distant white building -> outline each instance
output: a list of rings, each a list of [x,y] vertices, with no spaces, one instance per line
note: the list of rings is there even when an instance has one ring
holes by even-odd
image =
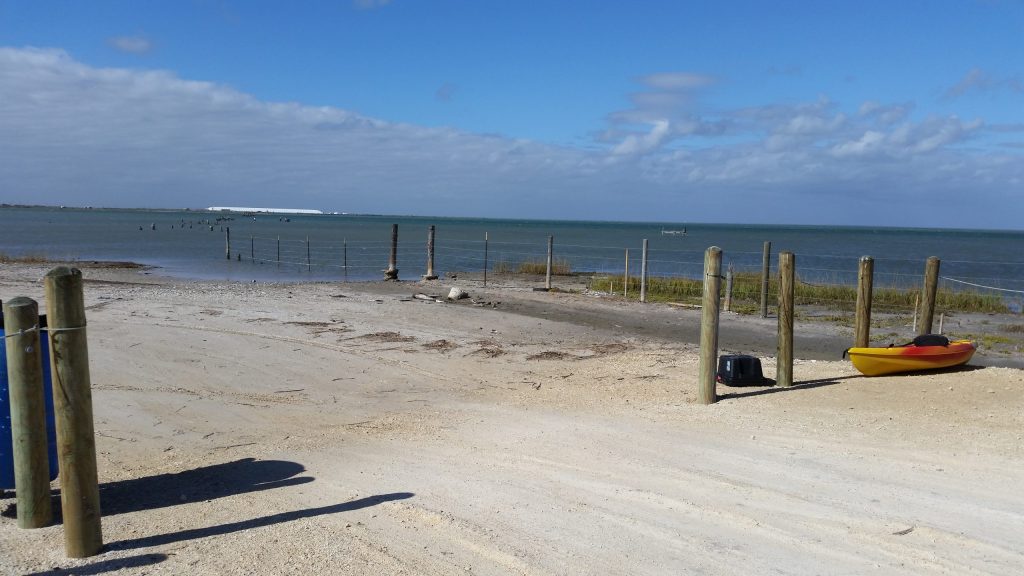
[[[321,210],[298,209],[269,208],[249,207],[208,207],[209,211],[231,212],[256,213],[293,214],[323,214]]]

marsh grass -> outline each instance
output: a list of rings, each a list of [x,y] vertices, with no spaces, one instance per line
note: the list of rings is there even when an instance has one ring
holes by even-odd
[[[547,271],[547,267],[546,260],[534,261],[524,261],[517,263],[501,260],[493,264],[491,271],[497,274],[522,274],[545,275]],[[571,266],[570,261],[563,259],[554,259],[552,263],[552,275],[565,276],[572,275]]]
[[[797,306],[819,306],[827,309],[852,313],[856,308],[857,286],[838,284],[813,284],[804,282],[797,278],[794,296]],[[964,312],[1005,313],[1010,309],[999,295],[967,291],[957,291],[941,288],[936,293],[936,312]],[[647,295],[649,301],[669,301],[689,303],[699,303],[702,298],[703,282],[694,279],[680,278],[649,277]],[[732,304],[732,311],[743,314],[751,314],[760,311],[761,280],[760,273],[734,273]],[[872,309],[880,312],[912,311],[919,291],[915,289],[879,287],[872,291]],[[609,291],[613,285],[618,295],[622,293],[622,276],[594,276],[591,281],[589,288],[596,291]],[[778,278],[772,278],[769,283],[769,305],[774,308],[778,299]],[[629,294],[639,294],[640,279],[633,276],[629,281]],[[723,280],[723,297],[725,284]]]
[[[0,252],[0,263],[11,264],[15,263],[26,264],[42,264],[51,262],[52,261],[45,256],[40,254],[26,254],[15,256]]]

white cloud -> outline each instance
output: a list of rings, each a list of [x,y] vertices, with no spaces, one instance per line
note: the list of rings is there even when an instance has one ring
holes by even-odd
[[[152,44],[149,39],[140,35],[135,36],[119,36],[108,39],[108,44],[119,51],[128,53],[141,55],[149,53],[152,49]]]
[[[946,89],[943,95],[945,99],[950,100],[963,96],[969,92],[976,91],[984,92],[1007,91],[1018,94],[1024,93],[1024,80],[1020,76],[1016,76],[999,78],[979,68],[971,68],[958,82]]]
[[[648,75],[640,78],[640,82],[654,89],[675,91],[682,90],[690,90],[711,85],[716,81],[713,77],[706,75],[683,72],[669,72]]]
[[[842,142],[832,147],[831,152],[836,156],[857,156],[872,153],[880,149],[884,143],[886,138],[883,133],[872,130],[867,130],[858,140]]]
[[[634,155],[653,150],[660,146],[665,140],[669,133],[670,126],[668,121],[664,120],[660,120],[653,123],[651,130],[647,134],[641,135],[630,134],[622,142],[615,146],[612,152],[616,155]]]
[[[224,85],[183,79],[170,72],[95,68],[82,63],[59,50],[0,48],[0,195],[3,202],[111,206],[277,205],[283,196],[298,206],[357,212],[535,217],[656,219],[678,211],[694,221],[722,219],[721,204],[764,206],[752,219],[820,222],[837,193],[871,195],[896,190],[908,214],[921,194],[956,196],[968,190],[981,204],[1003,198],[1024,180],[1021,150],[1006,146],[980,151],[966,148],[981,131],[1014,133],[1015,126],[986,126],[981,119],[966,121],[950,116],[908,121],[909,104],[866,103],[848,114],[827,97],[805,103],[710,111],[690,97],[700,82],[680,76],[662,77],[654,83],[685,88],[654,91],[633,100],[641,108],[610,116],[605,143],[585,149],[390,122],[335,108],[263,101]],[[950,214],[947,225],[972,225],[963,214]],[[1009,209],[1003,227],[1020,227]],[[1000,223],[980,215],[975,225],[994,226]],[[882,119],[889,112],[903,119],[893,125]],[[850,216],[839,213],[831,217],[840,223]]]

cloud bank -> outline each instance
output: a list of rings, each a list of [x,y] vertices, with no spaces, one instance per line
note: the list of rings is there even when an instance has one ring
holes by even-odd
[[[581,149],[444,128],[431,128],[365,117],[339,108],[262,101],[226,86],[183,79],[170,72],[96,68],[83,64],[60,50],[0,48],[0,175],[0,202],[109,206],[200,207],[211,205],[274,205],[354,212],[505,217],[992,227],[1019,228],[1019,212],[1024,176],[1021,149],[1009,143],[984,148],[980,136],[991,132],[982,119],[932,116],[913,120],[914,103],[863,102],[846,111],[828,98],[802,103],[761,105],[739,109],[715,109],[703,102],[709,88],[721,89],[718,79],[679,71],[640,77],[643,90],[630,97],[632,108],[608,114],[608,125],[593,146]],[[1003,128],[1001,135],[1012,138],[1021,133]]]

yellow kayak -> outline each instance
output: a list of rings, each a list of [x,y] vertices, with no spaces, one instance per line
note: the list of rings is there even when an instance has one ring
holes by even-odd
[[[851,348],[847,350],[854,367],[866,376],[871,376],[945,368],[965,364],[970,360],[976,349],[975,344],[968,340],[956,340],[944,345],[916,345],[912,343],[901,346],[892,346],[885,348]]]

